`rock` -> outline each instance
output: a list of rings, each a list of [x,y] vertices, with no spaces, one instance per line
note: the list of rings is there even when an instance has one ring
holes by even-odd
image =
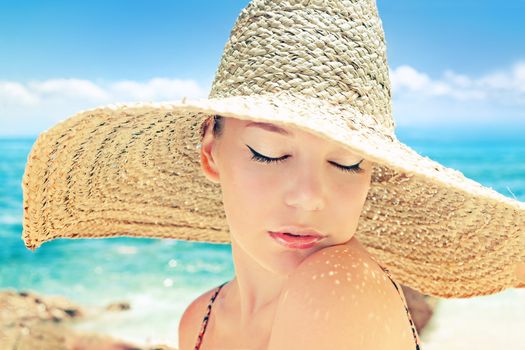
[[[109,311],[120,311],[129,310],[130,308],[130,304],[127,302],[116,302],[118,303],[113,303],[108,305],[105,309]]]
[[[434,297],[425,295],[418,292],[405,285],[401,285],[407,304],[410,313],[418,334],[420,334],[423,330],[430,320],[433,314],[435,308],[437,304],[438,299]]]
[[[6,290],[0,292],[0,350],[117,350],[176,350],[178,349],[162,345],[145,348],[115,339],[109,336],[75,331],[69,327],[70,322],[85,317],[87,313],[85,309],[59,296],[39,296],[34,293],[25,291],[17,292]],[[129,308],[129,303],[114,303],[112,309],[124,310]]]
[[[82,350],[143,350],[143,348],[138,347],[128,343],[116,340],[108,336],[99,335],[93,334],[84,334],[82,335],[71,336],[67,341],[67,349]]]
[[[0,324],[6,320],[11,319],[21,320],[29,322],[34,321],[44,321],[49,320],[57,322],[64,320],[82,316],[85,312],[81,307],[74,304],[62,297],[46,297],[38,296],[31,292],[21,292],[5,291],[0,293]]]

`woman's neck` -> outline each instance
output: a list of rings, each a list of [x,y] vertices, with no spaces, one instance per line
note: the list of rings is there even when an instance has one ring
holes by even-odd
[[[232,239],[232,254],[234,262],[236,276],[230,283],[228,293],[228,297],[230,302],[237,306],[236,308],[239,313],[239,318],[241,326],[250,324],[251,320],[262,314],[267,314],[269,310],[274,309],[277,303],[285,284],[288,280],[288,275],[281,275],[272,272],[264,268],[251,257]]]

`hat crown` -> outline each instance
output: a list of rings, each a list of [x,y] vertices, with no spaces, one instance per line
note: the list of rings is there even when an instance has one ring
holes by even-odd
[[[208,98],[216,98],[285,92],[320,98],[343,109],[357,110],[388,131],[393,132],[395,124],[391,114],[391,91],[383,27],[379,17],[375,0],[253,0],[242,10],[235,23],[224,49]]]

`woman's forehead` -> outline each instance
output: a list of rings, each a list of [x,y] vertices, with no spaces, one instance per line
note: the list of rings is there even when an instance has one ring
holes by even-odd
[[[275,123],[249,120],[242,120],[234,118],[228,118],[231,119],[236,119],[236,121],[242,124],[241,127],[243,130],[256,129],[261,129],[273,133],[286,136],[290,138],[290,139],[294,139],[296,134],[304,133],[318,138],[322,142],[326,142],[330,144],[338,151],[348,154],[353,155],[357,155],[356,153],[351,151],[335,141],[326,140],[312,133],[312,134],[302,130],[299,128],[292,125],[287,125]]]
[[[228,123],[236,123],[241,130],[248,130],[253,128],[256,129],[260,129],[274,133],[294,138],[296,133],[302,133],[302,130],[292,125],[288,125],[270,122],[266,122],[251,120],[244,120],[235,118],[227,117]]]
[[[245,128],[252,127],[259,128],[268,131],[284,135],[293,137],[294,135],[292,131],[287,128],[276,125],[276,124],[264,122],[260,122],[250,121],[245,124]]]

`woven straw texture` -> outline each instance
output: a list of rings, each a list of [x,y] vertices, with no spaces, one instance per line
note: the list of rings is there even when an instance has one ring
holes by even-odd
[[[201,172],[199,150],[203,121],[215,114],[247,120],[265,121],[295,127],[339,143],[351,151],[375,162],[371,186],[355,235],[398,281],[425,294],[448,298],[491,294],[520,284],[515,273],[516,263],[525,262],[525,203],[508,198],[416,152],[397,139],[391,111],[391,95],[383,31],[374,1],[265,1],[251,1],[238,17],[224,50],[208,99],[163,103],[141,103],[107,106],[80,112],[40,134],[29,155],[23,179],[24,211],[23,238],[27,247],[33,250],[45,242],[57,238],[95,238],[121,236],[167,238],[224,243],[230,242],[219,186],[208,181]]]

